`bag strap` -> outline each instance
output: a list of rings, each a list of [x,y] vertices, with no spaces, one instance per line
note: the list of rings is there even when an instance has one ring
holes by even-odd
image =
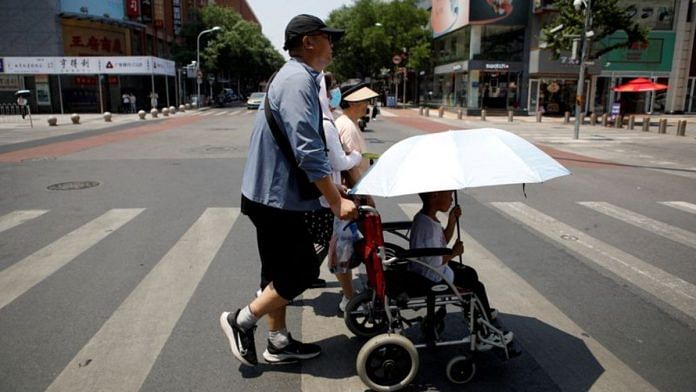
[[[268,125],[275,140],[281,151],[293,168],[299,169],[299,167],[295,156],[292,152],[289,140],[284,132],[282,132],[272,113],[268,97],[269,95],[271,83],[277,74],[277,72],[272,75],[269,81],[263,109]],[[325,135],[323,125],[323,115],[321,112],[321,107],[320,105],[319,126],[318,131],[324,145],[324,151],[327,152]]]

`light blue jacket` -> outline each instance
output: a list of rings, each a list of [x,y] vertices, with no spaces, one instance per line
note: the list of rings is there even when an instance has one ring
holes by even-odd
[[[320,74],[307,65],[291,57],[278,72],[272,82],[268,92],[270,108],[264,105],[259,110],[254,121],[248,155],[243,175],[242,194],[247,198],[258,203],[277,208],[296,211],[305,211],[317,209],[320,205],[318,200],[303,200],[299,194],[296,180],[290,168],[289,163],[276,143],[270,128],[267,123],[264,111],[270,109],[280,128],[287,135],[299,166],[307,175],[311,182],[330,175],[331,168],[324,144],[319,134],[319,126],[322,116],[318,97],[320,86],[319,82]]]

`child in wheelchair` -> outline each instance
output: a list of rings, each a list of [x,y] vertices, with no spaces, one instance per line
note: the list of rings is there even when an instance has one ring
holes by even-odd
[[[438,191],[418,194],[423,204],[422,209],[414,217],[410,232],[410,249],[435,248],[446,248],[453,236],[457,220],[461,215],[461,210],[459,206],[449,209],[453,202],[452,191]],[[418,273],[433,283],[441,282],[443,278],[456,287],[471,290],[478,298],[488,319],[493,323],[497,317],[497,311],[490,307],[485,287],[479,280],[475,269],[453,260],[464,252],[463,243],[458,240],[454,244],[451,254],[440,256],[425,256],[418,259],[429,265],[432,269],[418,263],[411,263],[408,269]],[[438,212],[448,213],[448,219],[444,228],[438,219]],[[492,333],[483,340],[490,341],[499,340],[498,334]],[[506,343],[512,340],[512,332],[505,332],[504,337]]]

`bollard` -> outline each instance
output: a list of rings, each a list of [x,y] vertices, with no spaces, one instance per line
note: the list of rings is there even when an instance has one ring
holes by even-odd
[[[77,113],[73,113],[70,118],[73,124],[79,124],[80,117]]]
[[[513,118],[514,114],[512,110],[509,110],[508,113],[508,122],[513,122]]]
[[[162,110],[163,117],[164,115],[165,117],[169,116],[169,108],[165,107]]]
[[[614,124],[615,128],[617,128],[618,129],[623,127],[623,117],[622,115],[618,115],[615,120]]]
[[[666,132],[667,124],[667,120],[665,119],[660,119],[659,122],[658,133],[663,134],[667,133]]]
[[[643,117],[642,124],[642,131],[645,132],[649,132],[650,126],[650,117]]]
[[[542,121],[542,114],[541,112],[537,112],[536,115],[536,122],[541,123]]]
[[[179,105],[179,111],[181,112],[185,112],[186,110],[185,106],[186,105],[183,104]]]
[[[597,114],[593,112],[590,117],[590,125],[595,126],[597,123]]]
[[[444,115],[444,106],[440,106],[438,110],[438,117],[442,118]]]
[[[570,112],[568,111],[567,110],[564,114],[564,124],[569,124],[570,122]]]
[[[628,129],[632,130],[634,129],[635,121],[635,116],[630,114],[628,124]]]
[[[170,106],[169,109],[170,114],[172,115],[176,114],[176,107],[174,106]]]
[[[112,120],[112,114],[109,112],[104,112],[103,117],[106,123],[107,122],[111,122]]]
[[[429,107],[426,107],[425,110],[425,116],[428,117],[429,117],[429,113],[430,111]]]
[[[687,121],[685,120],[679,122],[677,130],[677,136],[685,136]]]
[[[141,120],[145,120],[146,118],[146,112],[144,110],[140,110],[139,112],[138,110],[138,115]]]
[[[605,114],[602,114],[601,122],[603,127],[607,127],[608,123],[608,117],[607,113],[603,113]]]
[[[422,116],[423,116],[424,110],[425,109],[421,106],[420,108],[419,106],[419,115]]]
[[[159,113],[157,109],[156,108],[152,108],[150,112],[150,113],[153,118],[157,118],[158,117],[158,113]]]
[[[48,125],[51,126],[57,126],[57,120],[58,120],[56,116],[49,116],[47,119]]]
[[[481,114],[481,121],[486,121],[486,109],[482,109]]]
[[[185,110],[190,110],[191,108],[191,104],[187,103],[186,105],[185,103]]]

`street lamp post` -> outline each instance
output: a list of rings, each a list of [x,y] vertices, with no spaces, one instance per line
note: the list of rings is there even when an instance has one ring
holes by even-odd
[[[579,74],[576,98],[575,123],[574,128],[574,139],[579,139],[580,124],[584,118],[584,113],[585,99],[584,92],[586,59],[589,51],[589,45],[588,34],[591,30],[592,19],[591,18],[591,6],[592,0],[574,0],[573,4],[576,10],[580,10],[581,6],[585,4],[585,21],[581,38],[581,43],[582,47],[581,52],[579,68]]]
[[[197,87],[197,104],[196,102],[197,109],[200,108],[200,103],[201,99],[200,90],[201,80],[199,76],[200,72],[200,39],[202,35],[213,32],[221,30],[222,27],[216,26],[212,28],[201,32],[200,32],[197,38],[197,59],[196,63],[197,71],[196,69]]]

